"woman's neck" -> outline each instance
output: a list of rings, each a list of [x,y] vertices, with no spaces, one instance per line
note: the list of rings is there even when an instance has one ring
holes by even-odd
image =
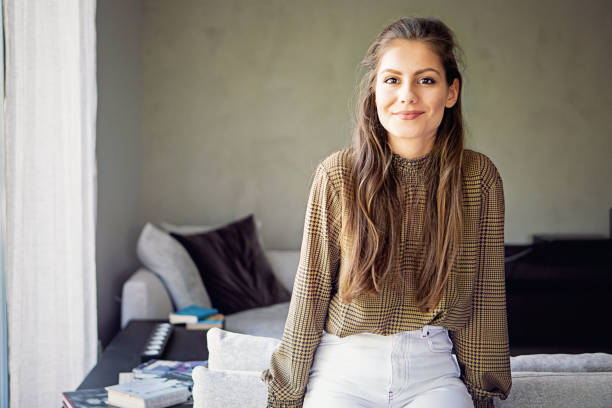
[[[390,138],[388,143],[392,151],[404,158],[411,159],[424,156],[432,150],[434,143],[434,138],[429,138],[424,140],[421,138],[413,140],[414,139],[409,139],[395,140]]]

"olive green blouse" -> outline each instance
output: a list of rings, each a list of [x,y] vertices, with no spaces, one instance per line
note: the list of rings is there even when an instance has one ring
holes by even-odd
[[[493,162],[484,154],[466,149],[462,155],[464,228],[458,255],[453,265],[443,297],[436,308],[427,314],[415,307],[414,295],[417,283],[417,260],[423,256],[424,246],[420,238],[425,207],[424,165],[431,159],[431,153],[409,160],[393,152],[392,164],[399,177],[405,211],[402,215],[401,246],[397,262],[397,270],[404,278],[399,286],[384,285],[380,295],[359,295],[349,304],[342,303],[337,292],[337,275],[345,252],[340,241],[341,227],[346,218],[345,201],[351,199],[349,174],[350,147],[331,154],[321,161],[316,168],[307,206],[299,264],[294,283],[288,316],[280,345],[273,353],[269,368],[262,373],[262,380],[268,384],[268,407],[301,407],[315,351],[320,341],[323,330],[340,337],[366,332],[384,335],[419,329],[426,325],[438,325],[448,329],[461,370],[461,377],[472,396],[476,408],[493,406],[492,397],[507,398],[511,387],[511,377],[506,308],[504,259],[504,196],[502,180]]]

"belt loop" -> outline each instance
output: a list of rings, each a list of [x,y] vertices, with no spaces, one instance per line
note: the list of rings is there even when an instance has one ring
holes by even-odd
[[[428,336],[429,334],[429,328],[426,324],[424,327],[423,325],[421,337],[424,338]]]

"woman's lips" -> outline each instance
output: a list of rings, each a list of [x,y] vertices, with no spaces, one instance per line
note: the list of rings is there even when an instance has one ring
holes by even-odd
[[[405,120],[411,120],[415,119],[421,115],[422,115],[423,112],[419,112],[421,113],[402,114],[396,114],[400,119]]]

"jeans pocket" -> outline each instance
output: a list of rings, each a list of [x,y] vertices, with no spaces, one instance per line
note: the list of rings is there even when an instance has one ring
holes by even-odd
[[[427,341],[428,345],[430,351],[438,353],[451,353],[453,345],[451,340],[446,331],[441,331],[427,337]]]
[[[451,354],[451,356],[453,359],[453,360],[455,367],[458,379],[461,375],[461,370],[459,365],[458,362],[457,358],[455,354]]]

